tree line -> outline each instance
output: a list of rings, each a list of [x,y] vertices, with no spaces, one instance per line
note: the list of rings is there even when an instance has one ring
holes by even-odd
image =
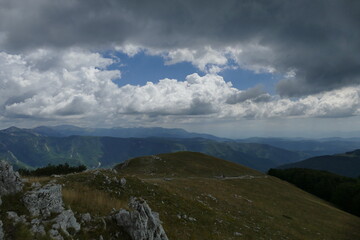
[[[344,210],[355,215],[360,216],[360,177],[356,179],[356,178],[345,177],[324,171],[300,168],[291,168],[289,169],[270,169],[268,172],[269,175],[274,176],[291,183],[304,190],[332,203]]]
[[[52,165],[50,164],[45,167],[34,169],[36,170],[23,169],[19,169],[18,172],[23,176],[42,176],[61,175],[80,172],[87,170],[85,165],[74,166],[70,166],[68,163],[64,163],[66,164]]]

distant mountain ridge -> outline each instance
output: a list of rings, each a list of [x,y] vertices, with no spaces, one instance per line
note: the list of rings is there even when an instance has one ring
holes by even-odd
[[[284,165],[279,166],[278,169],[299,168],[305,168],[318,170],[322,170],[334,173],[339,175],[351,177],[360,177],[360,149],[357,150],[353,151],[342,154],[319,156],[311,158],[301,161]]]
[[[325,155],[329,155],[347,152],[355,150],[360,148],[360,138],[338,138],[338,137],[318,139],[291,138],[290,138],[250,138],[235,140],[238,142],[257,143],[266,144],[291,151],[295,151],[302,152],[307,154],[311,157]]]
[[[190,132],[180,128],[170,128],[152,127],[148,128],[144,127],[124,128],[119,127],[109,128],[95,128],[81,127],[70,125],[60,125],[56,126],[41,126],[31,129],[21,129],[14,127],[2,130],[0,131],[17,132],[16,128],[22,132],[38,134],[43,136],[54,137],[85,136],[107,137],[128,138],[146,138],[150,137],[169,138],[202,138],[219,141],[246,143],[253,143],[269,145],[278,148],[285,149],[289,151],[297,152],[306,156],[303,158],[325,155],[329,155],[352,151],[360,148],[360,138],[341,138],[337,137],[318,139],[295,138],[257,137],[241,139],[231,139],[219,137],[209,134]]]
[[[73,136],[59,137],[45,136],[33,130],[26,129],[24,130],[14,127],[0,131],[0,157],[7,160],[17,167],[41,167],[50,164],[58,164],[67,162],[71,165],[76,165],[83,164],[91,168],[102,166],[103,167],[109,167],[115,164],[137,156],[157,154],[166,152],[189,151],[201,152],[207,154],[220,158],[245,165],[258,170],[264,171],[282,164],[298,161],[307,158],[303,154],[282,149],[263,144],[245,143],[237,143],[233,141],[218,141],[202,138],[163,138],[159,137],[139,138],[127,138],[84,136]]]
[[[29,130],[44,136],[63,137],[75,135],[80,136],[88,136],[109,137],[132,138],[162,137],[171,138],[197,138],[197,137],[221,141],[231,139],[221,138],[213,135],[190,132],[180,128],[167,128],[155,127],[147,128],[143,127],[129,128],[123,128],[119,127],[111,128],[84,128],[71,125],[61,125],[57,126],[40,126]]]

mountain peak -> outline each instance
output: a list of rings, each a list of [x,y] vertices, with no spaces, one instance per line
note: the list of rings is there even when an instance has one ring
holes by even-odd
[[[11,135],[15,136],[34,135],[39,135],[37,134],[30,129],[24,129],[13,126],[10,127],[6,129],[0,130],[0,132]]]

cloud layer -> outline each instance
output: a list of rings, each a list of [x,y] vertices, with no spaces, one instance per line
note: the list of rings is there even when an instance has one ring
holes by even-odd
[[[1,0],[0,5],[0,48],[7,52],[18,53],[28,50],[43,48],[58,48],[79,47],[95,50],[111,46],[125,49],[129,45],[136,46],[163,54],[169,64],[181,61],[189,61],[202,70],[215,73],[228,64],[229,60],[235,61],[238,66],[256,71],[267,71],[285,74],[291,72],[293,77],[283,79],[276,88],[281,96],[302,96],[340,88],[360,83],[360,55],[355,53],[360,52],[360,32],[358,27],[360,6],[360,1],[324,0],[297,0],[293,1],[281,0],[270,1],[254,0],[239,1],[235,0],[218,1],[214,0],[162,0],[146,1],[134,0],[130,1],[106,0],[101,1],[89,0],[66,0],[62,1],[32,0],[27,1],[13,0]],[[132,48],[132,55],[137,52]]]
[[[0,53],[0,63],[2,67],[0,73],[0,117],[4,120],[29,118],[30,119],[54,120],[59,119],[63,121],[78,119],[95,123],[119,124],[128,121],[138,121],[151,120],[156,122],[177,120],[196,121],[200,117],[205,117],[213,119],[259,119],[297,117],[344,117],[360,115],[360,86],[343,88],[292,100],[268,95],[260,86],[244,90],[237,89],[217,74],[208,74],[201,76],[196,73],[187,76],[185,80],[163,79],[156,83],[149,82],[142,86],[127,85],[120,87],[112,81],[121,75],[120,71],[107,70],[107,66],[111,65],[114,60],[104,57],[98,54],[78,49],[58,51],[46,49],[42,49],[24,54],[14,54]]]

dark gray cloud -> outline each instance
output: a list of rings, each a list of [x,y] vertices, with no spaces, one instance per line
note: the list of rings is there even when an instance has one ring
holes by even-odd
[[[243,49],[246,53],[243,64],[257,64],[268,65],[283,73],[293,70],[297,76],[280,82],[277,89],[281,96],[300,96],[360,83],[360,32],[359,28],[360,18],[360,1],[352,0],[298,0],[294,1],[282,0],[246,0],[242,1],[232,0],[155,0],[151,1],[133,0],[66,0],[62,1],[32,0],[25,1],[15,0],[0,0],[0,48],[11,53],[39,47],[62,47],[77,46],[97,49],[114,44],[118,45],[130,43],[156,49],[195,48],[210,44],[214,49],[229,46],[247,46],[254,43],[271,50],[260,53]]]
[[[229,97],[226,102],[226,103],[231,104],[235,104],[243,102],[247,100],[250,100],[254,102],[266,102],[271,100],[271,96],[263,90],[263,86],[259,85],[241,92],[237,92],[230,96]]]

